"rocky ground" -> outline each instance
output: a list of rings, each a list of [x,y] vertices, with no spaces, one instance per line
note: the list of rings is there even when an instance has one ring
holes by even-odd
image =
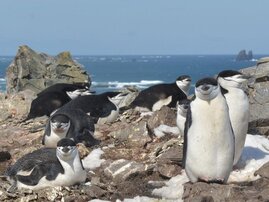
[[[185,180],[184,189],[180,186],[164,189],[165,194],[155,191],[159,188],[168,186],[167,182],[177,176],[181,176],[183,172],[181,166],[183,142],[181,138],[173,134],[166,134],[165,136],[157,138],[154,134],[154,129],[162,124],[175,127],[176,111],[167,107],[163,107],[160,111],[156,112],[151,116],[140,117],[140,113],[130,110],[121,115],[118,120],[110,124],[96,125],[95,137],[101,140],[101,144],[93,148],[80,147],[82,158],[86,156],[94,150],[99,148],[104,152],[101,156],[102,164],[95,169],[89,171],[87,182],[84,184],[71,187],[63,187],[49,188],[37,191],[22,190],[15,193],[9,193],[6,191],[9,185],[5,178],[1,177],[0,182],[0,201],[87,201],[97,199],[113,201],[136,197],[135,199],[139,201],[154,201],[158,200],[163,201],[180,201],[182,196],[185,201],[264,201],[269,200],[269,164],[265,166],[256,173],[262,177],[255,181],[249,181],[237,183],[231,183],[226,185],[199,183],[192,184]],[[1,94],[1,105],[4,110],[0,117],[1,121],[0,132],[0,175],[2,175],[5,169],[23,155],[41,147],[41,141],[47,117],[42,117],[26,122],[20,122],[26,115],[29,97],[32,94],[23,92],[12,96],[10,95]],[[87,163],[94,164],[94,162],[89,161]],[[177,181],[173,184],[177,185]],[[144,198],[136,198],[139,196]]]
[[[159,111],[150,116],[148,115],[142,116],[137,112],[130,110],[122,114],[115,122],[110,124],[96,125],[95,137],[102,143],[94,148],[87,148],[80,146],[81,155],[85,160],[86,167],[90,167],[96,164],[100,164],[89,170],[86,184],[69,187],[58,187],[35,191],[23,190],[12,194],[6,191],[9,186],[8,182],[2,176],[5,169],[23,155],[41,147],[41,141],[47,117],[42,117],[25,122],[20,122],[25,118],[34,95],[31,91],[27,90],[14,94],[0,94],[0,181],[0,201],[87,201],[98,199],[112,201],[128,201],[131,197],[136,201],[260,201],[269,201],[269,163],[265,163],[262,167],[255,170],[256,178],[249,178],[239,182],[233,181],[225,185],[201,183],[190,184],[181,166],[183,143],[182,137],[167,132],[161,137],[156,137],[154,129],[163,124],[172,127],[176,127],[176,111],[165,106]],[[264,137],[268,136],[269,123],[268,119],[269,87],[268,79],[269,69],[269,59],[267,58],[254,67],[242,70],[253,76],[248,88],[251,107],[250,134],[260,134]],[[86,156],[98,150],[102,160],[87,160]],[[269,152],[260,152],[263,156],[269,154]]]

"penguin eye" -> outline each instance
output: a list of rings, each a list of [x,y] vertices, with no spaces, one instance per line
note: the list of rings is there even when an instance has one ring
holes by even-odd
[[[63,148],[64,147],[57,147],[57,150],[61,151]]]

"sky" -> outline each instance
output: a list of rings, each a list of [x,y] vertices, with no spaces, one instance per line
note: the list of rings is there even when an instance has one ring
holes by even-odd
[[[237,54],[241,49],[252,50],[254,54],[269,54],[268,40],[269,36],[269,28],[268,24],[269,16],[269,0],[227,0],[223,1],[211,0],[98,0],[0,0],[0,55],[15,55],[20,45],[27,45],[36,51],[54,55],[66,50],[75,55],[118,55],[165,54],[169,55],[202,54]]]

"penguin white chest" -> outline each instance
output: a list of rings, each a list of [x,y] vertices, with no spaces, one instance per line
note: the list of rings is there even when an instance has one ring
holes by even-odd
[[[61,163],[64,169],[64,174],[59,174],[55,180],[55,183],[61,186],[70,186],[78,183],[85,182],[86,178],[86,172],[83,168],[78,154],[74,160],[75,161],[68,162],[60,160]]]
[[[172,96],[168,96],[167,98],[161,99],[156,102],[152,107],[152,111],[156,111],[160,110],[163,106],[168,105],[170,104],[172,100]]]
[[[117,109],[116,110],[112,110],[108,116],[106,117],[99,118],[97,123],[99,124],[110,123],[114,121],[118,118],[119,114],[119,108],[116,106]]]
[[[194,102],[191,103],[191,108],[192,124],[188,130],[187,137],[186,165],[185,166],[186,171],[191,181],[196,183],[199,179],[206,180],[218,180],[226,182],[232,169],[234,150],[234,139],[229,117],[227,104],[223,96],[219,94],[216,98],[208,102],[197,98]]]
[[[234,134],[235,138],[235,148],[234,165],[237,163],[241,155],[245,142],[247,132],[248,128],[249,116],[249,101],[247,96],[244,92],[244,91],[240,89],[235,88],[230,90],[229,89],[229,93],[225,94],[225,98],[226,98],[229,109],[229,114]]]
[[[78,154],[74,160],[74,161],[67,162],[59,159],[64,170],[64,173],[59,173],[56,178],[55,180],[51,180],[51,181],[46,179],[46,176],[43,176],[39,181],[37,185],[33,186],[27,185],[17,181],[17,185],[18,189],[24,188],[28,189],[37,190],[42,189],[47,187],[64,186],[71,186],[80,183],[85,182],[86,178],[86,172],[83,168],[81,164],[81,162]]]
[[[177,113],[177,116],[176,123],[179,130],[179,135],[183,136],[184,132],[185,124],[186,120],[186,116],[183,115],[179,113]]]
[[[57,147],[57,142],[63,138],[66,137],[67,132],[60,133],[56,133],[53,129],[51,129],[50,136],[47,136],[47,134],[44,138],[44,142],[47,148],[48,147]]]

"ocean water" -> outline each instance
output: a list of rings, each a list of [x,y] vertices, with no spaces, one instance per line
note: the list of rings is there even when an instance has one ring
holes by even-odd
[[[92,90],[98,93],[106,91],[112,91],[117,90],[127,85],[134,85],[141,89],[146,88],[152,85],[160,83],[170,83],[175,81],[178,76],[185,74],[192,76],[192,84],[194,85],[196,81],[204,77],[213,76],[226,69],[232,69],[236,70],[256,65],[256,60],[265,56],[263,55],[256,55],[252,61],[235,61],[235,55],[146,55],[126,56],[122,56],[72,56],[76,61],[83,65],[85,69],[92,78]],[[6,91],[5,76],[6,69],[13,60],[14,56],[0,56],[0,91]]]

